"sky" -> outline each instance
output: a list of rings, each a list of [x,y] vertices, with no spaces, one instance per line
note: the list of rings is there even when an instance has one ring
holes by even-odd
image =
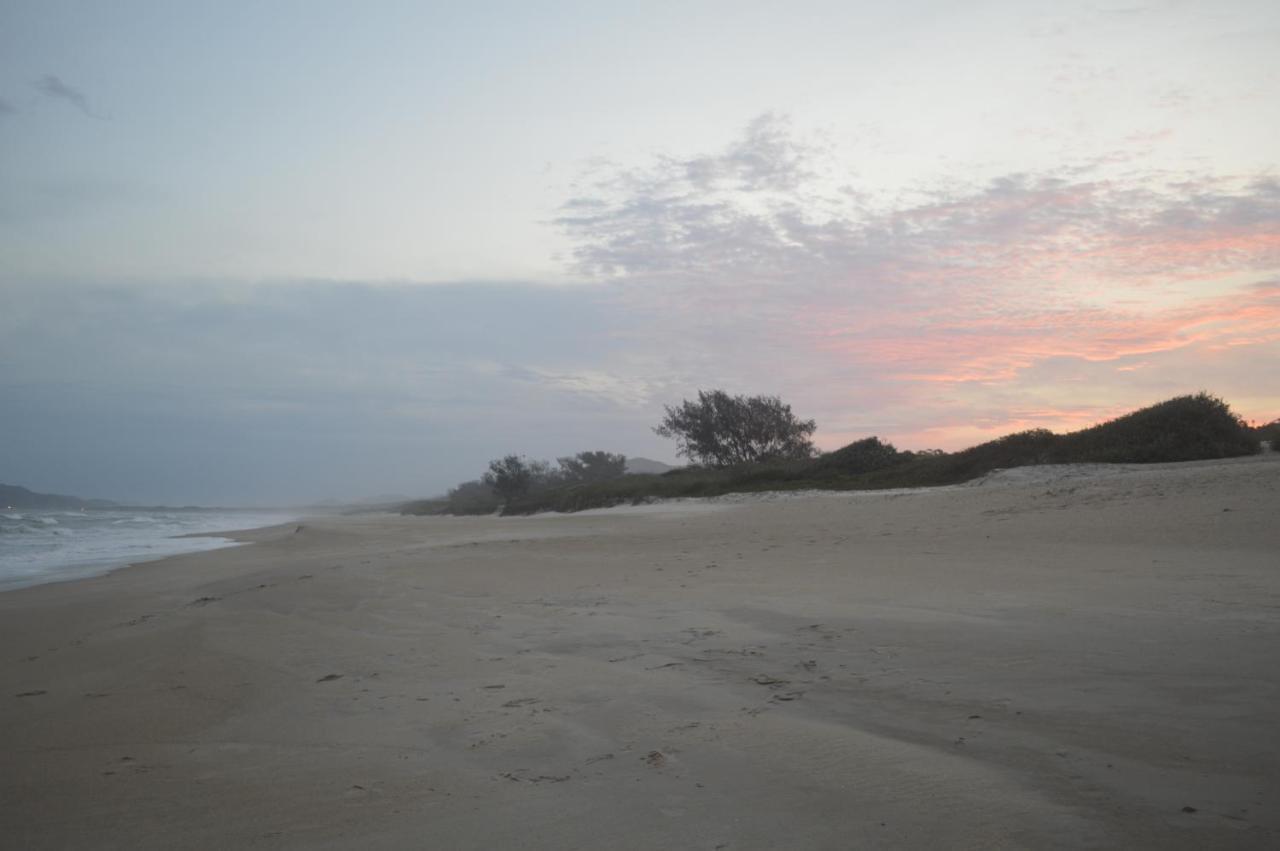
[[[1276,2],[752,2],[611,3],[5,2],[0,5],[0,480],[42,490],[149,503],[260,504],[441,492],[510,451],[544,459],[595,448],[674,462],[674,445],[651,433],[665,407],[704,389],[779,396],[817,424],[823,450],[874,434],[903,448],[956,449],[1025,428],[1076,429],[1175,395],[1209,390],[1251,421],[1280,418],[1280,11]]]

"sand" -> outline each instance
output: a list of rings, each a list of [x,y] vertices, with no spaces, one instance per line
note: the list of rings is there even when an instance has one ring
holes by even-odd
[[[440,848],[458,849],[1263,848],[1280,845],[1280,455],[1221,462],[1113,468],[1033,468],[997,474],[977,484],[928,491],[722,499],[532,518],[330,518],[245,534],[251,545],[135,566],[100,578],[0,593],[0,845],[16,848]]]

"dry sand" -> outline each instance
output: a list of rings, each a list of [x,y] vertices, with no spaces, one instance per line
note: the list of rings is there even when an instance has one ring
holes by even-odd
[[[13,848],[813,848],[1266,848],[1280,845],[1280,455],[1221,462],[1122,468],[1042,468],[998,474],[977,485],[918,492],[743,498],[535,518],[341,518],[249,533],[250,546],[139,565],[96,579],[0,594],[0,843]]]

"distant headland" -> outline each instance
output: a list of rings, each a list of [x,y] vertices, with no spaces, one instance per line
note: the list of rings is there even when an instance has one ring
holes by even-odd
[[[103,509],[118,507],[118,503],[103,499],[88,499],[66,495],[38,493],[21,486],[0,483],[0,507],[20,509],[49,509],[58,510]]]

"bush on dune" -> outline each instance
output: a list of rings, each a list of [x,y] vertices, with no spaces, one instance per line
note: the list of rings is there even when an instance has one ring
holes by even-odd
[[[544,511],[572,512],[592,508],[608,507],[680,495],[679,488],[663,489],[658,481],[661,477],[650,474],[630,474],[611,480],[566,486],[530,494],[507,502],[503,507],[503,515],[529,514]]]
[[[625,455],[596,450],[581,452],[574,456],[561,457],[557,459],[559,469],[557,475],[559,481],[565,484],[582,484],[609,480],[623,476],[626,472],[627,459]]]
[[[1261,450],[1259,441],[1243,421],[1234,414],[1222,399],[1203,393],[1174,398],[1089,428],[1060,436],[1048,460],[1052,463],[1150,463],[1222,458],[1253,454]]]
[[[499,496],[490,485],[480,479],[461,483],[449,491],[446,498],[447,513],[463,515],[475,515],[492,514],[498,510],[501,501]]]
[[[912,454],[898,451],[892,444],[881,442],[878,438],[873,436],[849,444],[839,449],[821,456],[814,462],[810,469],[810,474],[853,475],[870,472],[903,463],[911,458]]]
[[[1032,429],[1015,433],[954,453],[934,459],[926,466],[937,471],[941,479],[938,483],[943,484],[957,483],[979,477],[997,469],[1051,463],[1050,454],[1058,436],[1046,429]]]
[[[1271,451],[1280,451],[1280,419],[1276,419],[1268,423],[1253,427],[1251,431],[1254,437],[1260,441],[1268,441]]]
[[[1080,431],[1059,435],[1043,428],[1020,432],[944,456],[918,459],[914,473],[912,486],[965,482],[996,470],[1040,464],[1101,463],[1150,463],[1222,458],[1254,454],[1260,450],[1258,440],[1221,399],[1203,393],[1171,399]]]
[[[1025,430],[954,453],[902,451],[872,436],[816,458],[775,456],[751,463],[677,469],[661,475],[632,474],[585,482],[564,476],[507,498],[502,506],[503,514],[525,514],[543,511],[573,511],[668,498],[714,496],[728,493],[804,489],[877,489],[961,484],[999,469],[1041,464],[1094,463],[1151,463],[1223,458],[1258,453],[1260,437],[1280,441],[1280,421],[1251,430],[1221,399],[1202,393],[1171,399],[1080,431],[1059,435],[1044,429]],[[445,510],[451,513],[490,513],[498,508],[499,496],[478,481],[451,490]]]

